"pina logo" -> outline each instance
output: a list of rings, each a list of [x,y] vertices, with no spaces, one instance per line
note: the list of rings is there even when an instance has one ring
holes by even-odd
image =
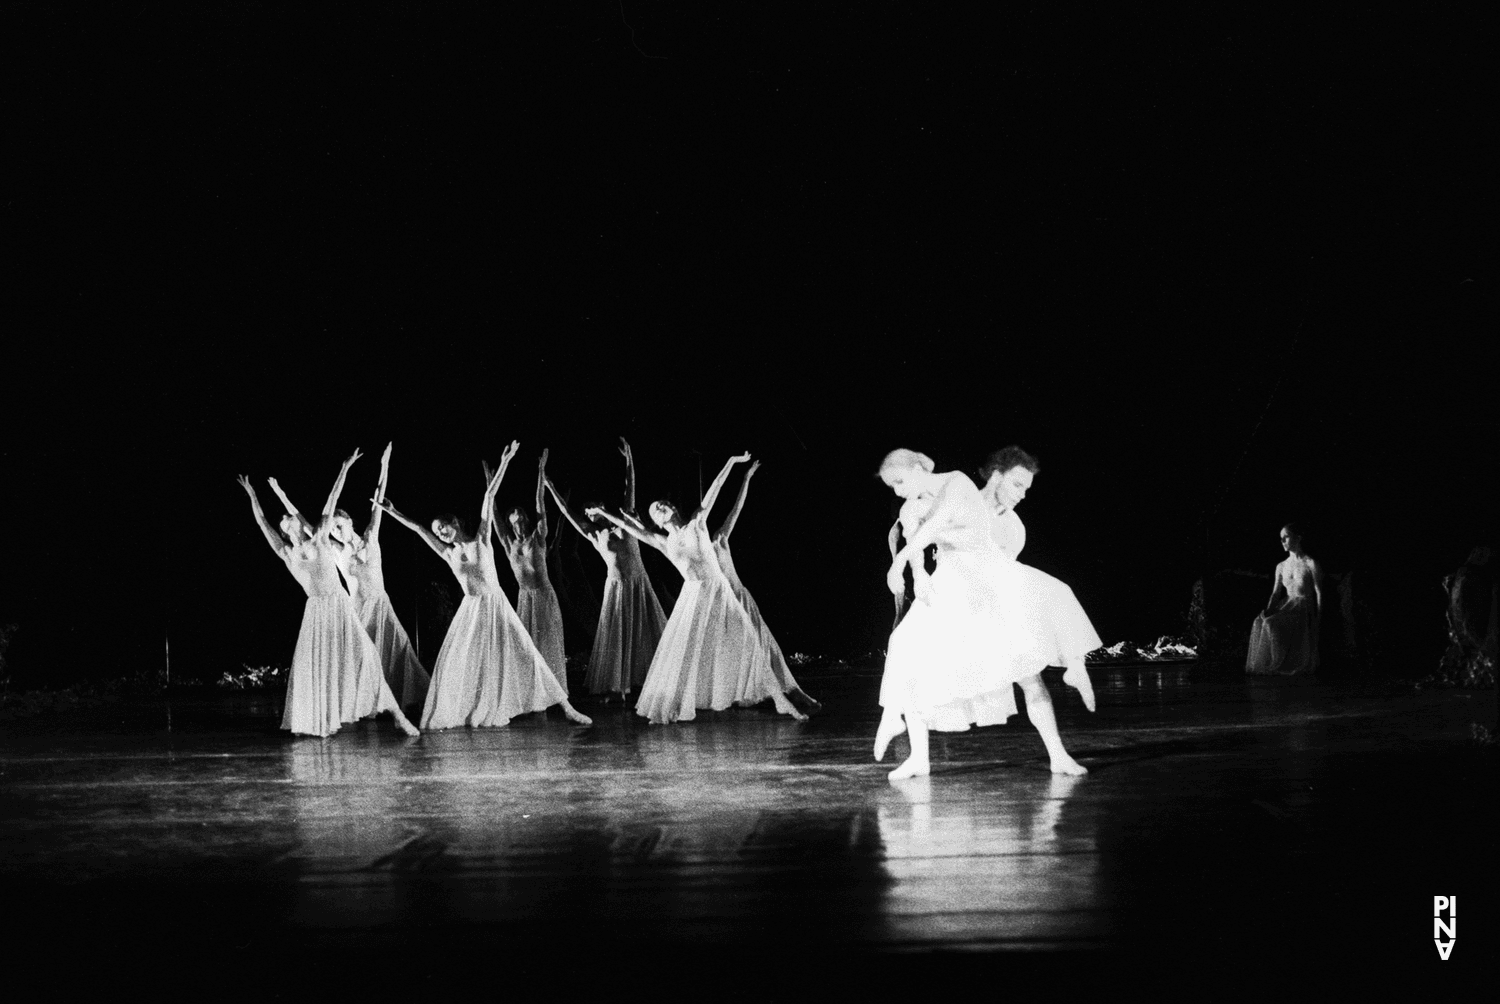
[[[1456,942],[1456,897],[1434,896],[1434,940],[1441,959],[1448,960]],[[1448,919],[1442,919],[1446,912]]]

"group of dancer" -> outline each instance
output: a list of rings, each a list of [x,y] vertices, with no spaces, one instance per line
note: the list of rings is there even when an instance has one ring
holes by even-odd
[[[716,534],[709,534],[706,519],[735,465],[752,459],[746,454],[729,459],[692,515],[686,517],[668,500],[649,506],[652,530],[635,514],[635,466],[628,442],[620,440],[627,467],[626,498],[617,515],[595,505],[576,513],[546,473],[547,450],[538,463],[535,521],[521,508],[510,510],[508,535],[499,529],[494,497],[520,444],[511,442],[494,472],[485,464],[486,485],[475,533],[457,515],[441,515],[425,527],[400,513],[386,497],[391,446],[386,446],[369,522],[362,536],[338,502],[358,449],[344,463],[317,523],[306,520],[273,478],[268,481],[287,511],[276,528],[271,525],[248,478],[240,476],[261,531],[309,597],[290,672],[282,728],[297,734],[327,737],[348,723],[389,711],[401,730],[417,734],[406,713],[419,714],[420,729],[503,726],[516,716],[557,706],[577,725],[593,724],[568,701],[563,613],[547,572],[549,493],[570,524],[593,544],[607,566],[605,588],[585,680],[589,693],[626,701],[636,691],[636,712],[654,723],[692,720],[700,709],[720,710],[772,700],[778,711],[802,721],[820,705],[798,687],[779,646],[733,566],[728,543],[758,463],[748,469],[733,509]],[[464,591],[429,678],[385,593],[378,536],[383,512],[420,536],[451,570]],[[685,580],[668,618],[641,562],[640,542],[661,550]],[[500,587],[493,552],[498,539],[520,587],[516,610]]]
[[[368,526],[360,535],[338,501],[358,451],[345,460],[316,524],[303,516],[272,478],[268,481],[287,511],[272,527],[248,478],[240,476],[262,533],[308,595],[289,678],[282,729],[326,738],[356,720],[388,712],[409,735],[419,733],[406,714],[419,715],[420,729],[503,726],[516,716],[557,707],[576,725],[593,724],[569,702],[562,612],[547,571],[549,493],[569,524],[592,544],[605,563],[606,581],[584,683],[590,694],[626,702],[636,693],[635,711],[653,724],[692,720],[699,710],[753,705],[771,699],[777,711],[800,721],[821,706],[796,683],[779,645],[734,567],[729,542],[759,461],[746,471],[736,502],[716,533],[709,533],[707,518],[735,466],[752,460],[748,453],[729,458],[691,515],[662,499],[647,507],[652,529],[635,513],[635,466],[629,443],[620,441],[627,468],[625,499],[617,513],[593,505],[576,512],[546,473],[547,450],[538,461],[534,519],[520,507],[508,512],[509,533],[500,530],[494,497],[520,445],[512,441],[486,480],[477,529],[450,513],[423,525],[398,512],[387,497],[391,445],[385,448]],[[1035,459],[1017,446],[994,453],[980,472],[981,488],[961,472],[938,473],[924,454],[902,449],[887,454],[878,475],[904,502],[890,537],[892,561],[886,581],[897,599],[897,624],[890,638],[879,698],[883,710],[874,745],[875,760],[905,731],[911,755],[889,776],[898,779],[930,773],[927,733],[1003,723],[1018,711],[1013,688],[1018,685],[1056,773],[1086,773],[1064,748],[1041,669],[1058,665],[1091,712],[1095,703],[1083,656],[1103,644],[1069,586],[1019,561],[1026,531],[1015,511],[1040,471]],[[383,512],[414,532],[447,564],[464,591],[429,678],[385,593],[378,533]],[[682,588],[667,617],[641,562],[641,543],[659,550],[683,576]],[[519,584],[518,613],[500,587],[494,554],[498,539]],[[905,575],[910,568],[915,600],[905,609]],[[936,571],[925,568],[929,545],[936,550]]]

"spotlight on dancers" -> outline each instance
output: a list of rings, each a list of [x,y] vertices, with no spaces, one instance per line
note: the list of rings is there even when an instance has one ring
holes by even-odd
[[[542,711],[555,704],[561,705],[568,719],[580,725],[590,725],[593,721],[573,708],[560,684],[520,621],[499,585],[491,536],[495,493],[520,443],[512,442],[485,488],[477,534],[469,534],[462,520],[449,514],[433,520],[430,530],[400,514],[387,499],[380,499],[381,508],[414,532],[447,564],[465,592],[463,600],[450,625],[435,664],[422,718],[423,728],[501,727],[520,714]]]
[[[331,539],[335,510],[350,467],[360,456],[358,449],[344,462],[316,526],[306,520],[271,478],[269,482],[288,510],[278,530],[269,525],[250,480],[241,474],[237,480],[249,496],[254,516],[270,546],[306,592],[307,600],[289,675],[281,728],[298,735],[331,736],[343,725],[387,711],[408,736],[420,733],[403,714],[385,677],[378,653],[339,578],[336,553],[339,547]]]
[[[650,517],[663,532],[658,533],[594,507],[586,515],[607,520],[642,542],[661,551],[682,574],[684,582],[640,692],[635,710],[654,724],[692,720],[698,709],[724,710],[733,705],[752,705],[771,697],[778,712],[802,721],[808,717],[793,706],[770,665],[771,657],[747,611],[721,567],[706,525],[707,516],[734,465],[751,459],[748,453],[730,459],[711,485],[699,508],[686,519],[672,502],[659,500],[649,508]]]

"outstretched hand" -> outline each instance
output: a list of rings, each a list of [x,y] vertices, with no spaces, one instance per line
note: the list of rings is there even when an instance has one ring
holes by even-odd
[[[904,575],[904,563],[898,562],[892,565],[887,574],[887,586],[893,595],[903,595],[905,590]]]
[[[631,458],[632,454],[631,448],[628,442],[624,437],[620,437],[621,446],[617,449],[627,460]]]
[[[515,456],[519,449],[519,440],[513,440],[504,452],[501,461],[502,466],[507,463]]]
[[[544,448],[539,461],[539,469],[544,469],[548,458],[549,452],[549,448]]]
[[[250,479],[246,476],[241,474],[237,476],[236,481],[253,497],[254,495],[254,490]]]
[[[388,464],[392,451],[393,441],[388,443],[383,452],[381,459],[382,467]]]
[[[344,463],[345,468],[349,467],[363,455],[357,447],[350,456]]]
[[[731,462],[738,463],[743,462],[747,462],[751,460],[751,455],[748,451],[739,455],[737,455],[731,458]]]
[[[757,459],[754,462],[748,470],[745,476],[747,479],[759,469],[761,465],[761,461]]]

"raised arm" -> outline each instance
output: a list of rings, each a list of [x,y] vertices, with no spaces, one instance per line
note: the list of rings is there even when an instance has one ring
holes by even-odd
[[[742,481],[742,485],[736,500],[728,516],[716,535],[716,539],[722,539],[727,541],[736,523],[745,502],[751,478],[761,464],[760,460],[756,460],[747,471]]]
[[[586,509],[586,515],[592,518],[596,517],[605,519],[613,523],[642,542],[647,544],[659,550],[664,550],[664,536],[658,534],[643,532],[621,519],[600,508]]]
[[[381,516],[383,511],[378,503],[384,499],[388,483],[388,469],[393,443],[389,443],[382,454],[380,472],[375,495],[372,499],[372,507],[370,519],[364,537],[366,544],[376,539],[378,535]]]
[[[591,533],[571,510],[550,478],[543,478],[544,483],[567,522],[571,524],[578,533],[586,537],[590,537]]]
[[[620,451],[625,458],[627,469],[627,474],[624,504],[622,510],[625,514],[633,514],[636,509],[636,472],[631,447],[624,437],[620,437]]]
[[[694,514],[694,518],[707,515],[711,510],[734,465],[738,463],[750,461],[750,454],[746,453],[729,459],[711,484],[698,509]]]
[[[348,471],[354,462],[362,455],[357,448],[343,464],[339,474],[331,490],[322,512],[322,520],[325,524],[333,514],[336,508],[344,486]]]
[[[539,461],[535,497],[535,507],[537,514],[537,525],[534,532],[539,533],[544,542],[548,534],[548,529],[544,483],[546,478],[545,467],[549,452],[548,448],[544,448]]]
[[[449,546],[434,535],[429,528],[418,524],[401,514],[382,496],[379,501],[378,505],[400,523],[416,533],[426,542],[431,549],[446,561]]]
[[[494,521],[494,499],[510,462],[519,449],[519,441],[512,441],[503,454],[497,469],[488,482],[482,503],[480,522],[478,529],[477,540],[484,541],[489,537]]]
[[[273,491],[282,502],[287,513],[297,518],[303,528],[306,532],[311,533],[316,529],[300,512],[283,491],[274,477],[267,480]]]
[[[249,496],[252,507],[252,512],[267,541],[278,556],[282,556],[288,546],[277,530],[270,525],[262,509],[255,491],[248,478],[241,474],[237,479]]]

